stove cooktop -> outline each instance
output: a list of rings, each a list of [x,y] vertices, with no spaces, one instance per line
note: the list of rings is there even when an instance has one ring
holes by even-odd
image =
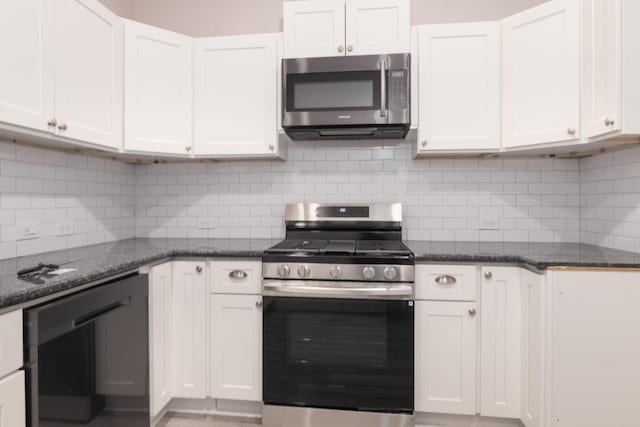
[[[400,241],[368,240],[284,240],[266,251],[265,254],[295,255],[336,255],[359,256],[404,256],[412,254],[411,250]]]

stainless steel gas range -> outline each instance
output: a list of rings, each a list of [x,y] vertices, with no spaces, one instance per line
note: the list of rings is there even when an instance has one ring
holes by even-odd
[[[401,241],[402,209],[400,204],[376,205],[340,205],[292,204],[285,209],[286,239],[266,251],[263,256],[263,427],[409,427],[414,425],[414,255]]]

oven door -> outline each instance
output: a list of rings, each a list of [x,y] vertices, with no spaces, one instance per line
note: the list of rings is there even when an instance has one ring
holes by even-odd
[[[279,405],[394,413],[413,413],[414,401],[414,302],[410,300],[342,299],[264,296],[263,301],[264,306],[263,397],[265,405]]]
[[[397,54],[395,55],[373,55],[348,57],[283,59],[283,127],[288,128],[315,126],[322,127],[401,124],[409,123],[409,54]]]

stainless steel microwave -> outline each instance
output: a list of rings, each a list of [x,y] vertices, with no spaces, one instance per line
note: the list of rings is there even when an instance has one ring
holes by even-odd
[[[282,75],[283,101],[283,129],[293,140],[404,138],[407,134],[411,123],[410,107],[411,103],[410,94],[410,54],[401,54],[284,59]]]

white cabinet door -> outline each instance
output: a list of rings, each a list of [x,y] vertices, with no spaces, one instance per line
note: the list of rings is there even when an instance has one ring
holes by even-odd
[[[181,262],[173,262],[173,336],[172,343],[174,350],[174,357],[173,368],[175,376],[174,383],[174,397],[187,398],[206,398],[206,392],[206,287],[205,262]]]
[[[546,424],[561,427],[599,427],[603,426],[638,427],[638,404],[640,397],[640,303],[640,274],[635,272],[553,271],[549,289],[552,294],[550,370],[551,380],[551,390],[549,414],[551,418]]]
[[[476,415],[477,334],[476,325],[476,303],[416,301],[415,324],[415,411],[427,412]]]
[[[522,333],[521,362],[521,411],[520,418],[526,427],[543,427],[543,384],[544,324],[544,276],[530,272],[526,270],[521,270],[521,296],[522,322],[521,329]]]
[[[283,1],[284,54],[286,58],[338,56],[345,54],[345,5],[344,0],[306,0],[302,1]]]
[[[480,23],[433,25],[420,27],[418,36],[419,50],[419,121],[418,152],[445,151],[472,151],[495,150],[500,149],[500,125],[501,121],[500,98],[500,28],[497,22]]]
[[[10,373],[19,369],[23,364],[23,314],[22,310],[16,310],[0,316],[0,378]]]
[[[25,389],[25,380],[24,371],[18,371],[6,378],[0,380],[0,427],[26,427]]]
[[[0,122],[46,131],[51,129],[46,123],[53,118],[53,61],[50,25],[53,3],[49,0],[0,0],[0,56],[2,63],[0,67]]]
[[[261,295],[223,295],[211,295],[211,398],[256,401],[262,401],[262,322]]]
[[[268,156],[276,153],[277,143],[277,112],[278,60],[278,34],[222,37],[198,39],[195,45],[195,119],[194,150],[196,155],[229,157],[248,156]]]
[[[405,53],[410,51],[410,0],[346,0],[346,55],[360,55],[398,53]]]
[[[125,21],[125,144],[125,150],[165,154],[189,154],[192,146],[192,68],[192,39],[186,36],[131,21]]]
[[[173,312],[172,262],[153,267],[150,272],[149,298],[150,374],[150,404],[152,417],[157,416],[173,397],[173,371],[172,354],[173,350],[172,339]]]
[[[580,0],[553,0],[503,20],[503,147],[529,146],[578,139],[580,135]]]
[[[55,55],[55,115],[57,122],[56,132],[61,136],[116,149],[122,146],[123,92],[123,33],[122,24],[119,18],[96,0],[56,0],[55,5],[54,25]]]
[[[583,108],[584,136],[588,138],[597,136],[621,129],[621,117],[620,113],[621,97],[621,9],[621,0],[583,0]]]
[[[520,418],[520,368],[521,332],[520,268],[511,267],[482,267],[480,322],[481,350],[480,359],[481,365],[480,414],[489,417]]]

